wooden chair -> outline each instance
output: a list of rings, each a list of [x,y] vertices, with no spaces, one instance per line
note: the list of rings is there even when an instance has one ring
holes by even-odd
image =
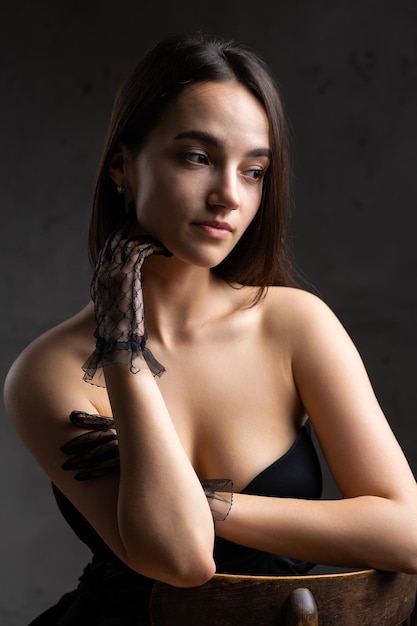
[[[155,583],[151,596],[150,607],[151,622],[153,626],[342,626],[415,626],[417,622],[412,616],[416,598],[417,576],[373,570],[363,570],[355,572],[307,576],[263,577],[228,575],[219,574],[202,586],[190,588],[178,588],[159,582]]]

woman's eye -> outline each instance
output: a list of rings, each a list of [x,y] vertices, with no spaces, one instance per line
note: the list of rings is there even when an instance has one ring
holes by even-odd
[[[245,176],[255,181],[262,180],[265,174],[265,170],[261,168],[252,168],[254,169],[249,169],[245,171]]]
[[[206,154],[199,152],[185,152],[183,155],[186,160],[197,164],[207,164],[208,162],[208,158]]]

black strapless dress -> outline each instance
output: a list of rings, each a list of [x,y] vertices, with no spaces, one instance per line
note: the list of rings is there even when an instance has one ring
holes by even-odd
[[[153,580],[134,572],[118,559],[102,540],[89,523],[60,491],[52,484],[54,494],[61,513],[79,538],[91,549],[93,556],[79,580],[79,585],[75,590],[64,595],[58,603],[31,622],[29,626],[78,626],[85,623],[91,626],[149,626],[148,606]],[[301,429],[294,443],[288,451],[254,478],[241,492],[247,494],[288,498],[319,499],[322,491],[322,476],[319,460],[311,438],[310,425],[308,421]],[[308,563],[242,546],[216,537],[214,555],[218,573],[261,575],[301,575],[306,573],[315,565]]]

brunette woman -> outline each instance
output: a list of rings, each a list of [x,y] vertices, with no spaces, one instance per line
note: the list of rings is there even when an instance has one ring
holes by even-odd
[[[378,404],[357,351],[334,314],[318,298],[294,286],[286,242],[289,173],[286,126],[280,98],[269,70],[257,55],[240,44],[194,34],[166,39],[150,51],[122,86],[117,96],[98,176],[90,228],[90,254],[94,269],[90,302],[80,313],[35,340],[13,364],[5,386],[7,411],[20,436],[53,483],[54,492],[64,516],[95,555],[80,580],[79,587],[32,623],[39,625],[95,624],[148,624],[148,597],[155,578],[179,586],[201,585],[218,572],[274,575],[306,573],[313,563],[417,572],[417,532],[409,521],[417,516],[416,482]],[[333,501],[320,500],[322,475],[310,431],[312,426],[343,498]]]

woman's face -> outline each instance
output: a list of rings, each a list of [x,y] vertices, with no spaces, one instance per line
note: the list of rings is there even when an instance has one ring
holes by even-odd
[[[169,105],[158,124],[150,133],[144,146],[135,158],[124,148],[125,188],[135,203],[138,222],[143,229],[160,241],[177,257],[188,263],[206,267],[215,267],[229,254],[255,216],[261,202],[263,179],[270,162],[269,123],[263,106],[246,88],[235,82],[209,82],[190,85]]]

